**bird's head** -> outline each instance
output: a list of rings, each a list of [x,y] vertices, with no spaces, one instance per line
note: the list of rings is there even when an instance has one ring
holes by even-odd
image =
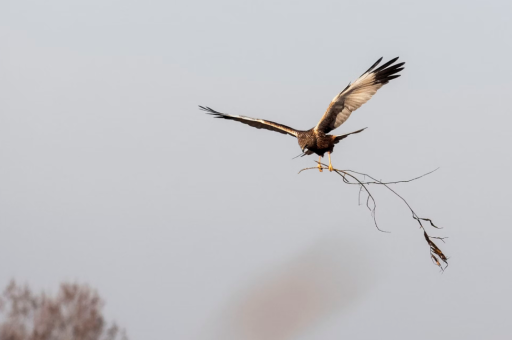
[[[299,138],[299,145],[303,153],[304,152],[305,152],[307,148],[307,141],[305,140],[300,140]]]
[[[306,152],[309,147],[309,145],[310,141],[305,134],[299,134],[297,140],[298,138],[298,143],[302,151],[302,152]]]

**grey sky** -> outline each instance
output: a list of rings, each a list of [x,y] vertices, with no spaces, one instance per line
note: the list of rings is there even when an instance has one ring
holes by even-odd
[[[512,298],[510,204],[510,93],[512,89],[511,1],[253,1],[4,1],[0,2],[0,258],[0,287],[14,277],[39,289],[55,290],[61,280],[88,282],[107,299],[107,316],[126,327],[132,339],[220,339],[248,337],[247,328],[264,329],[270,321],[239,312],[248,306],[270,316],[282,306],[312,313],[277,323],[284,329],[269,333],[254,331],[251,339],[432,339],[504,339],[509,335]],[[341,133],[370,127],[338,144],[333,155],[333,166],[367,172],[383,179],[407,179],[441,166],[439,171],[419,181],[396,187],[422,216],[430,217],[445,229],[431,234],[450,237],[442,247],[450,258],[450,268],[441,276],[429,260],[427,245],[405,206],[395,197],[376,187],[380,226],[392,234],[378,233],[367,210],[357,204],[358,189],[346,186],[334,174],[313,172],[296,175],[301,168],[314,165],[312,156],[291,160],[301,151],[294,138],[232,122],[211,119],[196,108],[205,104],[219,111],[269,119],[303,130],[314,126],[334,96],[382,55],[386,59],[398,56],[407,63],[401,77],[387,85],[335,132]],[[296,284],[307,293],[286,295]]]

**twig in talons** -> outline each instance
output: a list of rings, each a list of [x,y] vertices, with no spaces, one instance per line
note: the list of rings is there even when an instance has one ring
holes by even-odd
[[[302,171],[314,169],[318,169],[318,167],[313,167],[309,168],[307,168],[301,169],[298,173],[299,175]],[[322,167],[322,169],[326,169],[324,168]]]
[[[432,239],[436,239],[444,242],[445,237],[432,237],[428,235],[421,221],[427,221],[433,228],[442,229],[442,228],[435,225],[431,219],[419,217],[415,212],[407,201],[388,185],[411,182],[430,174],[439,168],[422,175],[409,180],[405,180],[390,182],[384,182],[373,177],[367,174],[351,170],[345,170],[333,169],[336,174],[340,175],[345,183],[359,186],[359,196],[358,201],[360,206],[361,202],[361,192],[366,192],[368,196],[366,202],[366,206],[370,212],[374,221],[375,226],[379,231],[386,232],[380,229],[377,223],[376,216],[376,201],[367,186],[371,184],[381,185],[385,187],[404,202],[412,214],[412,216],[418,223],[420,228],[423,230],[425,239],[429,246],[431,259],[443,272],[448,266],[448,259]],[[327,165],[316,161],[314,161],[324,169],[328,169]],[[299,171],[299,175],[303,171],[307,170],[318,169],[318,165],[317,167],[306,168]],[[362,181],[356,175],[364,176]],[[366,181],[367,176],[372,181]]]

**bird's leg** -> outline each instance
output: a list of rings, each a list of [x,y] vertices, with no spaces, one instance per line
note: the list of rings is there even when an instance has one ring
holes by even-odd
[[[329,171],[331,171],[332,173],[333,169],[331,162],[330,152],[328,152],[329,164]]]
[[[322,172],[323,170],[323,166],[322,168],[321,161],[322,157],[320,155],[318,163],[319,172]]]

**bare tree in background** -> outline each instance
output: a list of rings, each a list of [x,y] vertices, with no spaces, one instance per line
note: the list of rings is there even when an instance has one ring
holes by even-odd
[[[12,280],[0,297],[0,340],[127,340],[125,332],[119,329],[115,323],[108,325],[102,314],[104,303],[96,291],[85,285],[62,283],[56,296],[51,296],[44,293],[34,294],[27,285],[21,286]]]

